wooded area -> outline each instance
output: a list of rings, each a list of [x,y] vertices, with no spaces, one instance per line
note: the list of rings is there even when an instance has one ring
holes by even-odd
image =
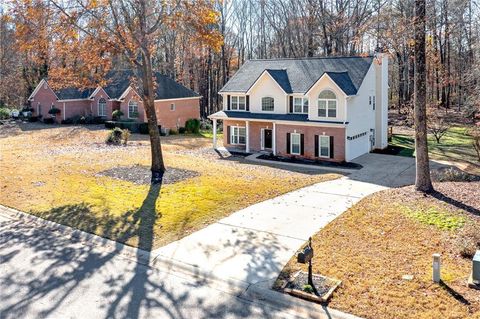
[[[391,107],[402,113],[411,113],[413,104],[414,72],[414,0],[228,0],[218,1],[171,1],[171,6],[166,10],[152,44],[152,66],[203,95],[201,111],[203,117],[219,109],[220,101],[217,92],[245,61],[252,58],[303,57],[342,55],[369,55],[378,50],[391,53],[390,91]],[[84,79],[101,81],[101,69],[130,67],[130,63],[112,42],[119,40],[108,36],[108,31],[99,27],[91,36],[72,26],[72,22],[62,14],[54,1],[40,0],[8,0],[1,13],[0,84],[0,103],[13,107],[21,107],[40,79],[47,76],[57,85],[63,85]],[[426,13],[427,103],[430,108],[457,109],[471,115],[479,107],[480,79],[480,8],[477,0],[436,0],[427,2]],[[86,0],[65,1],[79,14],[70,18],[82,22],[85,10],[99,5],[105,1]],[[189,10],[200,19],[178,17],[188,14]],[[185,4],[174,10],[170,9],[182,2]],[[90,67],[80,68],[87,61]],[[94,45],[99,50],[87,50]],[[198,30],[200,25],[208,32]],[[91,31],[96,25],[89,25]]]

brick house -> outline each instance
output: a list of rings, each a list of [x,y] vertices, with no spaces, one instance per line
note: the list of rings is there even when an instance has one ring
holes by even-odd
[[[219,92],[223,99],[223,110],[209,116],[213,121],[216,129],[218,119],[223,121],[224,138],[223,143],[227,149],[246,152],[267,152],[282,156],[294,156],[320,160],[340,162],[349,161],[374,149],[382,149],[387,147],[388,111],[388,58],[386,54],[379,54],[374,57],[340,57],[252,60],[246,62]],[[213,140],[216,148],[216,133]]]
[[[48,111],[53,107],[60,109],[61,113],[55,117],[57,122],[76,116],[90,116],[101,117],[107,120],[112,119],[112,112],[119,109],[125,115],[121,118],[142,122],[147,122],[142,100],[133,87],[131,80],[134,75],[129,71],[112,71],[107,74],[107,85],[102,87],[82,89],[74,88],[66,88],[58,90],[52,90],[46,79],[41,80],[28,99],[34,116],[50,117]],[[201,96],[166,76],[156,73],[155,75],[156,87],[155,106],[158,122],[164,128],[170,129],[184,126],[187,120],[193,118],[200,119],[199,101]]]

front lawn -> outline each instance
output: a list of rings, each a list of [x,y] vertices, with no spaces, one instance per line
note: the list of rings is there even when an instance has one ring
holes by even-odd
[[[459,162],[465,163],[467,166],[461,167],[471,173],[480,174],[480,162],[479,162],[475,151],[472,145],[473,140],[472,137],[467,134],[467,127],[450,127],[438,144],[432,135],[428,135],[428,142],[430,158],[436,160]],[[390,145],[398,148],[399,151],[397,155],[413,157],[415,154],[415,144],[413,135],[398,134],[394,134]]]
[[[0,203],[38,216],[129,244],[147,249],[158,247],[183,237],[235,211],[252,204],[314,183],[339,177],[335,174],[305,173],[288,171],[270,167],[247,164],[240,158],[221,159],[211,148],[211,139],[195,136],[171,136],[162,139],[164,156],[167,168],[175,168],[187,178],[177,182],[174,175],[171,183],[162,185],[160,190],[108,176],[110,169],[140,165],[150,166],[150,148],[147,136],[133,135],[128,146],[107,146],[104,142],[107,131],[96,126],[49,126],[38,123],[22,124],[22,128],[0,126],[0,188]],[[155,202],[159,190],[159,194],[154,215],[147,216],[141,214]],[[146,234],[153,238],[147,245],[139,238]]]
[[[342,285],[334,294],[328,306],[368,318],[480,318],[480,292],[467,287],[467,280],[471,271],[471,257],[462,257],[462,255],[471,255],[480,243],[480,198],[478,194],[480,182],[460,183],[447,182],[434,185],[439,192],[432,196],[424,196],[415,192],[412,187],[389,190],[375,194],[363,200],[328,225],[313,237],[314,249],[314,271],[343,281]],[[433,253],[441,253],[443,284],[439,285],[432,282],[432,257]],[[301,267],[293,257],[281,273],[278,285],[290,274],[300,269],[306,271],[306,267]]]

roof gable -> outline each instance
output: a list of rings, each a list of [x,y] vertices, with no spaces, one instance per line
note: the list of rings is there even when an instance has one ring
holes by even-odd
[[[356,94],[373,60],[373,57],[329,57],[325,58],[310,58],[288,59],[256,60],[250,60],[245,63],[219,92],[246,92],[261,74],[266,70],[279,84],[286,89],[290,88],[289,93],[306,93],[324,73],[328,73],[332,80],[349,95]]]

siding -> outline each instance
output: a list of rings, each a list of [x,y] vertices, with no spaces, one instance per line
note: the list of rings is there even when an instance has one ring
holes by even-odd
[[[163,128],[176,129],[179,127],[184,127],[187,120],[192,119],[200,119],[200,107],[199,102],[200,98],[195,98],[191,99],[183,99],[163,101],[155,101],[155,108],[158,122]],[[172,103],[175,104],[175,110],[171,111],[170,107]]]

